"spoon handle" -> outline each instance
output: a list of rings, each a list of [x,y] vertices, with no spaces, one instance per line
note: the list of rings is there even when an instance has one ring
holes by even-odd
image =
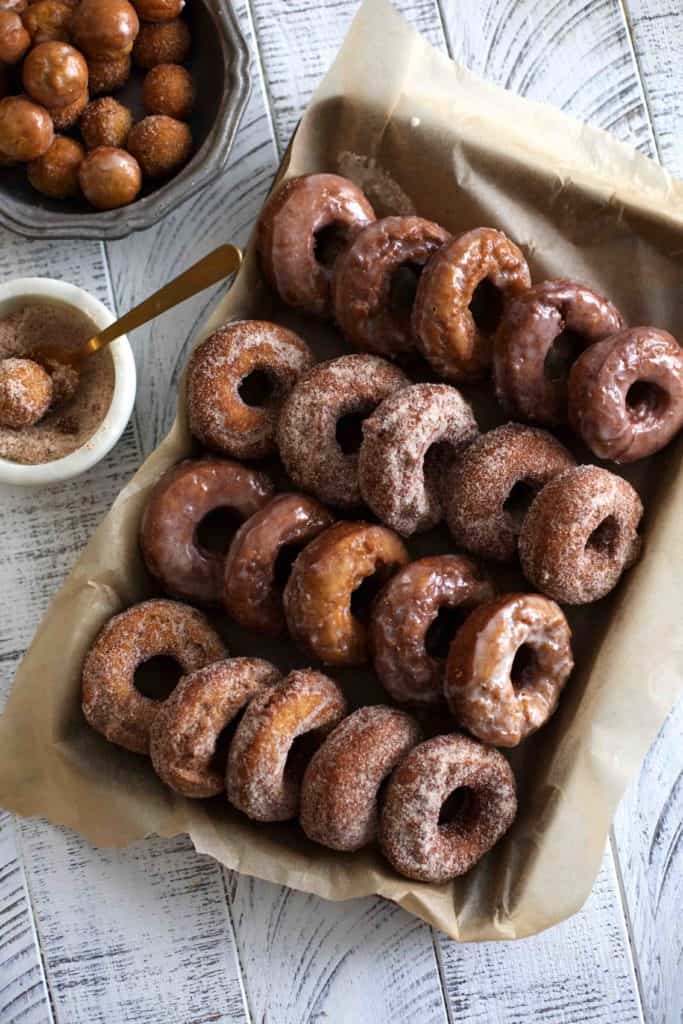
[[[119,337],[137,328],[223,279],[238,270],[242,261],[242,251],[229,243],[213,251],[138,305],[93,338],[88,341],[79,355],[85,356],[94,353]]]

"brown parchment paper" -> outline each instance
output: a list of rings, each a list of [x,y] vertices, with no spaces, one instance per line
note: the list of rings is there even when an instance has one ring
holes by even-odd
[[[85,652],[105,620],[120,609],[155,592],[141,564],[137,546],[138,523],[151,485],[167,467],[192,450],[182,396],[174,429],[120,495],[51,606],[21,666],[0,724],[0,804],[25,815],[42,815],[77,829],[97,845],[120,846],[147,834],[188,832],[197,848],[231,868],[335,900],[381,893],[459,940],[514,938],[537,932],[577,911],[591,891],[616,803],[683,683],[683,633],[680,628],[683,557],[681,443],[629,473],[647,504],[644,557],[611,597],[589,608],[571,611],[578,665],[552,722],[511,756],[519,785],[520,815],[506,839],[466,877],[443,887],[414,883],[396,876],[375,849],[344,856],[310,844],[294,825],[263,826],[247,822],[222,799],[194,803],[175,796],[157,780],[147,760],[111,746],[86,726],[79,704],[80,671]],[[340,170],[358,178],[381,213],[414,209],[456,231],[483,224],[501,227],[525,249],[536,281],[555,274],[583,279],[612,297],[632,324],[657,324],[683,338],[683,188],[654,163],[602,133],[484,83],[430,48],[383,0],[368,0],[357,15],[339,56],[305,114],[280,173]],[[265,287],[251,246],[239,278],[219,305],[203,334],[227,319],[248,316],[276,319],[297,329],[323,357],[345,350],[332,328],[285,310]],[[269,645],[219,619],[232,654],[265,653],[282,667],[304,663],[288,644]],[[377,702],[383,696],[371,672],[333,672],[356,702]],[[484,427],[496,421],[485,387],[468,391]],[[438,531],[409,545],[415,555],[449,548],[447,535]],[[512,569],[500,586],[524,585]]]

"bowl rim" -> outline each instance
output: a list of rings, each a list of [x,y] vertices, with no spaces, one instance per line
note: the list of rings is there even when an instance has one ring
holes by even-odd
[[[225,168],[238,127],[250,96],[249,50],[230,0],[203,0],[205,8],[215,24],[220,41],[225,73],[223,94],[214,125],[202,145],[185,168],[157,191],[128,206],[108,211],[79,214],[61,213],[41,208],[11,196],[0,205],[0,225],[24,237],[58,239],[111,240],[121,239],[135,232],[152,227],[167,215],[218,178]]]
[[[48,462],[28,465],[0,458],[0,484],[31,487],[63,482],[85,473],[104,458],[119,440],[127,425],[133,410],[137,387],[136,365],[131,346],[126,336],[122,336],[109,346],[114,365],[114,389],[110,405],[101,423],[85,444],[64,457]],[[117,319],[100,300],[78,286],[51,278],[28,277],[16,279],[0,284],[0,308],[6,301],[16,299],[46,299],[72,306],[91,318],[100,331]]]

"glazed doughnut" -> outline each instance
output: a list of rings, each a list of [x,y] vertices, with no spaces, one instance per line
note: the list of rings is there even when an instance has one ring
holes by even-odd
[[[0,103],[0,155],[12,161],[31,161],[44,154],[51,147],[54,137],[53,123],[47,110],[23,96],[6,96]]]
[[[528,580],[545,594],[564,604],[583,604],[601,599],[615,586],[623,572],[638,560],[642,541],[637,532],[643,509],[640,498],[628,482],[604,469],[590,465],[583,465],[567,471],[551,480],[536,497],[525,518],[519,538],[519,553],[523,571]]]
[[[459,382],[484,376],[491,367],[493,339],[504,303],[530,286],[531,280],[528,266],[519,248],[501,232],[490,228],[478,228],[461,235],[442,247],[430,260],[420,279],[413,311],[413,331],[419,347],[436,372],[448,381]]]
[[[308,764],[301,789],[300,823],[308,838],[332,849],[351,852],[360,849],[376,839],[378,828],[378,799],[381,784],[420,739],[420,726],[409,714],[387,706],[367,706],[359,709],[343,720],[327,738]]]
[[[139,194],[142,183],[142,173],[139,165],[133,156],[119,148],[101,146],[88,153],[79,167],[79,184],[87,200],[98,210],[115,209],[133,202]]]
[[[370,643],[374,668],[383,687],[395,700],[425,704],[438,704],[442,702],[446,651],[438,649],[450,640],[449,616],[444,613],[445,628],[438,623],[439,612],[449,610],[463,612],[493,598],[495,588],[482,574],[476,563],[462,555],[442,555],[422,558],[399,570],[386,585],[375,603],[370,624]]]
[[[570,628],[562,611],[554,601],[537,594],[508,594],[476,608],[456,634],[449,653],[444,690],[447,701],[458,723],[482,741],[501,747],[513,747],[544,725],[556,709],[561,692],[573,668]]]
[[[145,696],[135,688],[135,671],[145,662],[157,656],[167,656],[175,659],[187,675],[227,656],[222,641],[209,622],[199,611],[181,603],[162,599],[154,599],[137,604],[110,619],[101,631],[87,654],[82,675],[82,703],[84,715],[91,726],[113,743],[138,753],[149,754],[150,728],[163,703]]]
[[[360,522],[340,522],[330,527],[309,543],[296,560],[284,591],[284,610],[291,637],[305,652],[327,664],[345,665],[360,664],[368,659],[368,630],[364,620],[367,616],[363,600],[371,601],[373,584],[383,584],[410,559],[408,553],[398,535],[383,527]]]
[[[683,426],[683,352],[678,343],[668,332],[649,327],[641,327],[624,330],[591,347],[576,361],[570,375],[569,405],[571,425],[597,457],[623,463],[632,462],[653,454],[668,444]]]
[[[99,61],[116,60],[130,54],[140,29],[139,19],[133,6],[126,0],[81,0],[74,13],[71,23],[71,33],[75,44],[89,60]]]
[[[553,477],[574,465],[574,457],[550,434],[537,428],[509,423],[480,436],[455,462],[447,483],[446,513],[449,528],[457,544],[467,550],[485,557],[503,561],[513,559],[517,549],[517,539],[524,515],[531,499]]]
[[[22,19],[34,45],[53,40],[69,42],[70,38],[70,25],[74,10],[73,5],[59,0],[37,0],[22,14]]]
[[[162,22],[171,20],[177,18],[181,13],[185,5],[185,0],[134,0],[134,5],[141,19],[148,22]]]
[[[286,303],[318,316],[327,316],[331,311],[331,283],[333,271],[341,249],[351,242],[359,230],[374,219],[374,211],[361,190],[348,179],[332,174],[311,174],[289,180],[283,184],[265,205],[258,223],[258,244],[263,272],[268,281]]]
[[[497,397],[507,415],[551,426],[567,422],[567,382],[571,363],[580,351],[616,332],[623,326],[623,317],[611,302],[596,292],[576,282],[562,279],[545,281],[510,299],[505,308],[494,341],[494,377]]]
[[[43,155],[28,163],[27,168],[27,176],[30,183],[36,190],[51,198],[62,199],[75,196],[79,193],[78,174],[80,165],[85,155],[83,148],[76,140],[61,135],[55,136],[51,146]]]
[[[376,356],[361,354],[354,354],[320,363],[298,381],[283,404],[277,428],[277,442],[281,458],[289,475],[300,489],[313,493],[323,502],[350,509],[362,503],[358,477],[358,450],[361,438],[340,436],[346,423],[353,426],[356,421],[368,415],[389,395],[410,383],[409,379],[397,368]]]
[[[15,430],[19,430],[37,423],[47,413],[53,398],[52,379],[42,366],[30,359],[22,358],[8,358],[0,361],[0,426]]]
[[[340,258],[335,269],[333,291],[335,317],[345,337],[355,347],[382,355],[392,356],[415,347],[411,326],[411,316],[417,278],[428,259],[450,239],[449,233],[437,224],[416,216],[391,216],[371,223],[357,234],[352,244]],[[412,288],[405,279],[405,294],[400,294],[400,270],[412,277]]]
[[[305,342],[294,333],[278,325],[259,320],[244,320],[222,326],[195,349],[188,364],[186,386],[190,430],[207,448],[238,458],[259,458],[270,454],[275,448],[276,425],[282,403],[300,376],[314,364],[314,357]],[[243,397],[241,389],[263,382],[262,393],[253,398]]]
[[[388,783],[380,823],[380,839],[384,855],[401,875],[419,881],[443,883],[467,872],[500,840],[514,820],[517,809],[515,779],[509,764],[500,752],[459,734],[437,736],[416,746],[395,770]],[[465,802],[454,820],[439,824],[441,809],[451,794],[465,789]]]
[[[299,807],[301,783],[306,764],[304,748],[309,756],[347,713],[346,701],[338,685],[322,673],[309,669],[292,671],[284,680],[255,697],[248,706],[237,728],[229,750],[226,784],[228,800],[252,819],[262,821],[285,821],[297,816]],[[300,741],[298,751],[292,744],[305,736],[303,748]]]
[[[150,755],[154,769],[165,784],[185,797],[206,798],[222,793],[225,788],[225,767],[219,770],[220,749],[218,749],[222,732],[256,694],[280,681],[282,675],[270,662],[256,658],[235,658],[212,663],[182,678],[170,696],[161,706],[152,724],[150,739]]]
[[[313,498],[297,494],[279,494],[260,510],[252,515],[238,530],[232,542],[226,558],[224,571],[223,604],[229,615],[244,627],[275,635],[285,631],[285,620],[282,605],[282,594],[286,580],[281,579],[281,558],[304,546],[333,524],[333,517],[327,509]]]
[[[202,603],[216,604],[221,601],[224,556],[200,546],[197,540],[197,529],[206,515],[220,508],[233,510],[243,521],[269,501],[274,490],[267,476],[233,462],[212,457],[196,459],[187,459],[170,468],[158,481],[152,491],[142,519],[140,534],[141,551],[147,568],[169,593]]]
[[[430,529],[443,519],[443,480],[455,458],[479,433],[471,408],[456,389],[444,384],[419,383],[402,389],[387,397],[363,423],[363,440],[359,454],[358,471],[360,490],[364,501],[381,521],[405,537]]]
[[[31,38],[19,14],[14,11],[8,11],[0,9],[0,62],[9,65],[13,65],[19,62],[31,45]]]

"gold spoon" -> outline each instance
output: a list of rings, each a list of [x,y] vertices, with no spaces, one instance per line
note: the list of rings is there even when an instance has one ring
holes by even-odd
[[[76,367],[85,359],[121,336],[143,325],[223,279],[239,269],[243,257],[240,249],[227,243],[210,253],[116,321],[78,348],[68,348],[56,342],[50,342],[35,348],[31,353],[31,358],[38,362],[44,361]]]

